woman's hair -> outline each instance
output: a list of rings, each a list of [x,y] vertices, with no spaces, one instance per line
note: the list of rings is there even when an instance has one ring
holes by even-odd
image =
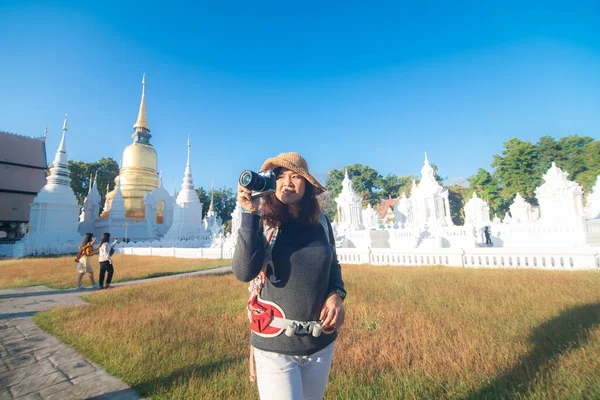
[[[102,234],[100,244],[101,245],[110,241],[110,233],[106,232]]]
[[[280,227],[282,223],[286,222],[291,219],[287,204],[283,203],[277,198],[275,192],[269,195],[264,197],[262,205],[262,218],[263,222],[272,227]],[[316,195],[315,187],[305,179],[305,193],[299,204],[299,221],[306,225],[318,224],[320,220],[320,207]]]
[[[93,237],[93,233],[87,233],[85,234],[84,235],[82,241],[79,247],[82,248],[86,245],[91,242]]]

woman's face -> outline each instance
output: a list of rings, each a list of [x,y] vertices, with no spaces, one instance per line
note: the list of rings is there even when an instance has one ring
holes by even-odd
[[[297,173],[288,169],[282,168],[276,178],[276,196],[278,200],[287,205],[296,205],[301,201],[305,193],[306,183],[305,179]]]

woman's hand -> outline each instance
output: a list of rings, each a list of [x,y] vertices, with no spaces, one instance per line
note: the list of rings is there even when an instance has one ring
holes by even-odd
[[[250,212],[254,212],[258,211],[258,207],[260,203],[260,198],[252,199],[251,196],[251,190],[245,188],[240,185],[238,185],[237,199],[243,209]]]
[[[332,292],[327,299],[321,311],[320,320],[323,321],[323,328],[331,327],[338,328],[344,323],[345,313],[345,309],[344,305],[340,296]]]

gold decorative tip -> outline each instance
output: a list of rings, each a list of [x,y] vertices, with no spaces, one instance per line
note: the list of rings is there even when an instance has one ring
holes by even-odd
[[[145,75],[144,73],[142,83],[142,95],[140,107],[138,115],[137,120],[133,127],[138,131],[144,130],[151,131],[148,124],[146,115],[145,96],[145,88],[146,84]]]

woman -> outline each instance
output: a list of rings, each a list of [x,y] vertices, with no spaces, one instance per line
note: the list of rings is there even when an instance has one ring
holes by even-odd
[[[79,248],[78,254],[76,260],[78,263],[77,270],[78,276],[77,289],[81,290],[86,288],[82,284],[82,279],[84,274],[88,273],[92,283],[92,287],[94,288],[98,287],[94,279],[93,272],[93,268],[92,264],[91,257],[98,252],[93,246],[96,240],[91,233],[86,233],[83,238]]]
[[[98,249],[99,251],[99,256],[100,272],[99,277],[100,289],[108,289],[112,288],[111,284],[112,282],[112,278],[114,273],[114,269],[111,256],[114,251],[114,246],[118,243],[118,239],[116,236],[112,245],[109,244],[110,240],[110,233],[105,232],[102,235],[100,244]],[[104,287],[104,278],[106,273],[108,273],[106,284]]]
[[[330,224],[321,214],[316,196],[326,190],[309,172],[306,161],[298,154],[291,152],[266,160],[260,170],[274,170],[276,177],[276,192],[266,196],[259,212],[259,199],[251,199],[251,191],[239,185],[237,198],[243,210],[242,218],[233,260],[233,272],[238,280],[246,282],[253,281],[252,285],[262,282],[247,305],[251,315],[251,345],[254,349],[258,386],[261,399],[319,399],[323,397],[329,374],[333,352],[333,343],[337,336],[337,329],[343,324],[345,310],[342,302],[345,296],[340,266],[336,256],[332,230]]]

